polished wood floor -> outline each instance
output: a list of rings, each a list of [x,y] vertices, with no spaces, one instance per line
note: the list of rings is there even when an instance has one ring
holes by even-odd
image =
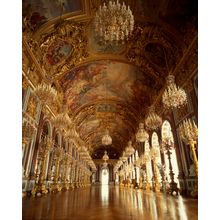
[[[61,220],[194,220],[198,219],[198,211],[197,200],[193,199],[186,199],[180,196],[176,197],[162,194],[148,193],[142,190],[129,189],[112,186],[92,186],[92,187],[57,193],[58,194],[52,194],[39,198],[23,198],[23,220],[28,220],[41,219],[48,220],[52,219]]]

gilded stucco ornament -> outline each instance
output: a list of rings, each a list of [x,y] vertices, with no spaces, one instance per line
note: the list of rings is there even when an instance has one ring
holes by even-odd
[[[80,63],[88,56],[87,47],[87,39],[85,35],[85,29],[84,25],[80,23],[76,23],[72,21],[62,21],[56,25],[54,31],[50,33],[42,34],[39,42],[39,46],[41,54],[38,58],[39,62],[46,73],[55,76],[61,75],[67,71],[71,68]]]
[[[32,94],[29,98],[27,107],[26,112],[31,118],[35,120],[37,112],[37,108],[38,104],[36,98],[36,96],[35,98]]]

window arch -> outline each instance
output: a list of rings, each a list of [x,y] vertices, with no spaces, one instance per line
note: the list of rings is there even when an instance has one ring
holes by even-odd
[[[52,137],[52,128],[50,123],[47,119],[46,121],[44,121],[41,132],[40,139],[41,140],[45,137]]]
[[[173,143],[174,145],[172,146],[175,146],[172,129],[169,121],[167,120],[165,120],[162,125],[162,142],[168,139],[168,141],[171,145]],[[173,149],[170,149],[171,155],[171,162],[174,175],[174,180],[177,184],[179,188],[179,179],[178,181],[179,170],[177,162],[177,158],[175,148],[171,148]],[[169,173],[170,172],[169,167],[169,162],[167,154],[167,150],[164,151],[165,166],[166,178],[169,181],[167,182],[171,182],[170,176]]]

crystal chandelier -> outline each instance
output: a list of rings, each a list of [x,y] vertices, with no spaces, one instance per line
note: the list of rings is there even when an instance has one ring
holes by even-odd
[[[134,17],[128,5],[127,9],[125,4],[121,5],[118,0],[116,2],[114,1],[109,1],[108,5],[103,4],[103,6],[99,6],[99,8],[97,12],[96,13],[94,21],[95,27],[96,36],[98,36],[102,42],[108,43],[113,42],[120,42],[124,43],[124,40],[128,39],[129,35],[131,35],[132,32],[134,28]]]
[[[125,151],[124,150],[121,158],[121,160],[124,162],[128,161],[127,160],[127,156]]]
[[[105,151],[103,157],[101,158],[105,161],[109,160],[109,156],[107,155],[107,151]]]
[[[50,85],[43,83],[39,84],[34,90],[34,93],[38,96],[43,103],[44,104],[51,104],[55,102],[57,98],[58,94],[56,90]]]
[[[181,139],[186,143],[189,143],[191,141],[196,141],[198,137],[198,129],[194,121],[195,120],[189,119],[184,120],[183,122],[179,127],[179,131]]]
[[[128,145],[125,149],[126,155],[128,156],[132,155],[135,151],[135,150],[132,145],[132,141],[130,141],[129,140]]]
[[[151,130],[155,130],[161,126],[162,125],[162,121],[161,117],[157,115],[155,111],[155,107],[153,106],[152,105],[149,109],[149,113],[145,120],[145,124],[148,129]]]
[[[110,135],[109,136],[109,132],[107,128],[104,135],[102,138],[102,144],[105,145],[111,145],[112,143],[112,139]]]
[[[144,142],[148,140],[149,139],[149,135],[148,134],[144,128],[144,123],[139,123],[139,128],[136,134],[136,140],[139,142]]]
[[[162,101],[165,108],[171,109],[176,108],[180,108],[186,104],[187,102],[187,96],[184,90],[176,86],[175,82],[175,78],[174,75],[168,75],[167,78],[167,87],[164,92],[162,96]]]

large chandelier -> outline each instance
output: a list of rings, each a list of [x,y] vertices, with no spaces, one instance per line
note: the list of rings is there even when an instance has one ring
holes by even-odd
[[[104,135],[102,138],[102,144],[105,145],[111,145],[112,143],[112,139],[110,135],[109,136],[109,131],[107,128]]]
[[[139,142],[144,142],[148,140],[149,139],[149,135],[148,134],[144,128],[144,123],[139,123],[139,128],[136,134],[136,140]]]
[[[153,106],[152,105],[149,109],[149,113],[145,120],[145,124],[148,129],[150,130],[154,130],[158,128],[162,125],[162,121],[161,117],[157,115],[155,111],[155,107]]]
[[[162,96],[162,101],[165,108],[171,109],[176,108],[180,108],[186,104],[187,102],[187,96],[184,90],[176,86],[175,82],[175,78],[174,75],[168,75],[167,78],[167,87],[164,92]]]
[[[127,8],[124,3],[121,5],[118,0],[116,2],[114,1],[109,1],[107,7],[104,2],[103,6],[99,6],[99,8],[97,12],[96,13],[94,21],[95,27],[96,36],[98,36],[102,42],[108,43],[113,42],[120,42],[124,43],[124,40],[128,39],[129,35],[131,35],[132,32],[134,28],[134,17],[131,11],[129,5]]]
[[[125,151],[124,150],[121,158],[119,158],[123,161],[121,162],[126,162],[127,158]]]
[[[132,145],[132,141],[130,141],[129,140],[128,145],[125,149],[126,155],[130,156],[131,155],[135,152],[135,150]]]
[[[55,102],[57,98],[58,94],[56,90],[50,85],[43,83],[40,84],[35,87],[34,92],[39,98],[43,103],[44,104],[51,104]]]

